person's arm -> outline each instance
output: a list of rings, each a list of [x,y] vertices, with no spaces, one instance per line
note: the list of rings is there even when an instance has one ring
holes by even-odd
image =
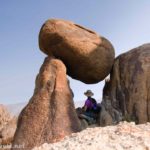
[[[84,105],[84,109],[82,110],[86,111],[87,109],[87,105]]]
[[[84,111],[88,111],[87,110],[90,104],[90,100],[89,102],[88,98],[85,102],[84,109]]]

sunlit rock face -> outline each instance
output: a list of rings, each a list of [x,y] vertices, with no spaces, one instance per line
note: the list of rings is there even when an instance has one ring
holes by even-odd
[[[22,145],[29,150],[36,146],[38,146],[44,143],[51,143],[56,142],[60,140],[66,136],[74,132],[77,132],[81,130],[81,125],[76,113],[72,97],[72,93],[68,84],[65,65],[59,60],[47,57],[44,62],[36,79],[35,91],[32,97],[27,105],[22,111],[18,119],[17,129],[14,138],[12,149],[15,150],[14,145]],[[21,150],[24,148],[19,148]]]
[[[115,55],[114,53],[114,49],[111,43],[105,38],[100,36],[96,33],[95,32],[85,28],[72,22],[58,19],[50,19],[44,23],[40,31],[39,36],[39,46],[42,51],[46,54],[50,56],[54,56],[57,58],[61,59],[66,66],[67,68],[67,74],[73,78],[81,81],[88,84],[97,83],[102,80],[109,74],[113,64]]]

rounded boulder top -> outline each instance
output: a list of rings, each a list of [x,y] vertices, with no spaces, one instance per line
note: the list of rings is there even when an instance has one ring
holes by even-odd
[[[93,31],[76,24],[72,22],[59,19],[50,19],[45,22],[41,28],[39,35],[39,46],[42,51],[46,54],[50,56],[53,56],[63,61],[67,68],[67,74],[73,78],[77,80],[79,80],[87,84],[93,84],[103,80],[110,72],[113,64],[114,62],[115,54],[114,49],[111,43],[105,38],[100,36],[96,33]]]

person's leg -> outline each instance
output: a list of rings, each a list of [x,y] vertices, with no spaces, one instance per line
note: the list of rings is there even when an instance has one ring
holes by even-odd
[[[84,112],[83,115],[85,115],[88,119],[89,123],[91,124],[95,123],[96,119],[95,121],[96,117],[95,119],[95,114],[93,112],[89,111],[90,112]]]

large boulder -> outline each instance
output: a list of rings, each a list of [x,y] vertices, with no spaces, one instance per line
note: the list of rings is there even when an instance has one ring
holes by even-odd
[[[111,102],[112,106],[112,107],[119,111],[121,111],[123,116],[125,120],[131,121],[135,121],[137,123],[144,123],[150,121],[150,44],[145,44],[132,50],[117,57],[114,64],[112,72],[111,71],[110,81],[107,81],[104,88],[104,98],[105,100],[108,96]]]
[[[72,94],[67,80],[66,73],[66,69],[63,63],[59,60],[48,57],[45,60],[36,79],[35,91],[32,97],[27,105],[22,111],[18,119],[17,129],[14,137],[13,146],[18,145],[23,146],[16,150],[28,149],[29,150],[36,146],[38,146],[44,143],[51,143],[56,142],[60,140],[66,136],[74,132],[77,132],[81,130],[81,125],[76,113],[72,97]],[[11,149],[15,150],[15,148]]]
[[[113,64],[115,55],[114,53],[114,49],[112,45],[106,38],[102,37],[101,37],[93,31],[92,31],[81,26],[73,23],[73,22],[62,20],[52,19],[45,22],[40,31],[39,38],[39,46],[42,51],[46,54],[50,56],[54,55],[55,57],[60,59],[63,61],[67,68],[67,74],[73,78],[81,81],[88,84],[96,83],[102,80],[109,74]]]

